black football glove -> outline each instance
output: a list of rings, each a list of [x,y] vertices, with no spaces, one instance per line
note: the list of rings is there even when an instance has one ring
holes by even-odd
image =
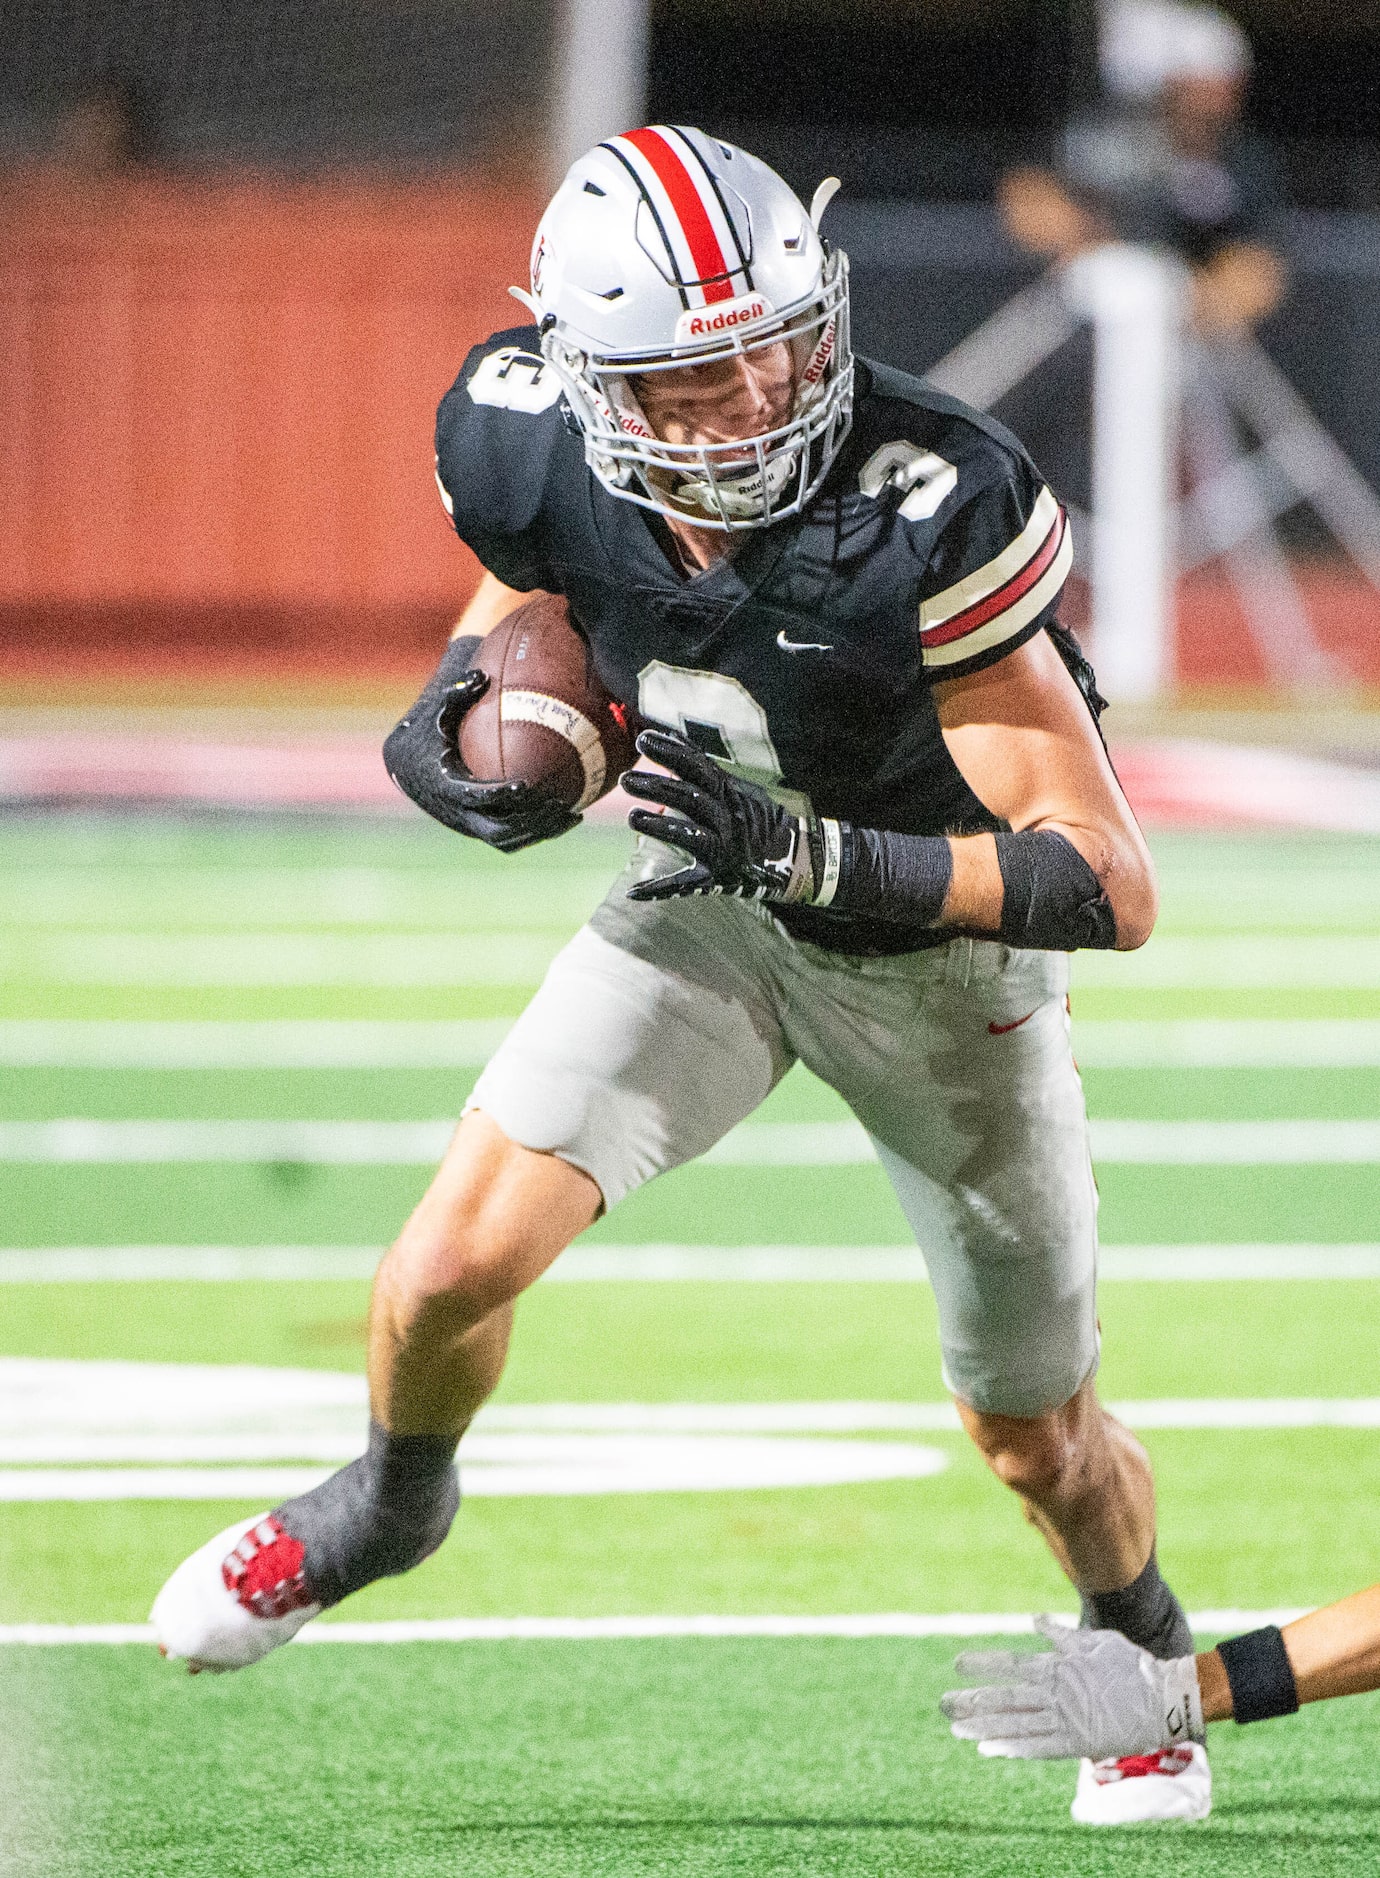
[[[453,639],[426,689],[390,734],[383,747],[384,763],[397,786],[430,816],[454,830],[508,853],[564,833],[581,820],[548,795],[521,782],[475,780],[460,758],[458,746],[460,719],[488,690],[488,676],[470,667],[478,637]]]
[[[628,822],[636,831],[684,850],[693,858],[689,867],[631,886],[627,897],[641,901],[716,893],[783,904],[825,904],[838,877],[838,824],[800,817],[780,805],[764,789],[734,777],[682,736],[650,729],[637,737],[638,752],[675,773],[670,777],[637,770],[623,776],[623,789],[645,801],[662,804],[669,814],[635,807]]]

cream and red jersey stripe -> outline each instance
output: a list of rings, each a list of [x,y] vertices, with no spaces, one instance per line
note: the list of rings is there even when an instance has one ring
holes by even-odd
[[[1017,634],[1056,600],[1072,568],[1072,542],[1066,514],[1048,487],[1042,487],[1027,524],[1002,553],[946,589],[920,603],[920,646],[926,666],[941,666],[963,662]]]
[[[650,126],[609,139],[603,147],[619,157],[633,174],[665,244],[671,270],[687,307],[716,303],[753,290],[749,254],[710,173],[691,142],[672,126]]]

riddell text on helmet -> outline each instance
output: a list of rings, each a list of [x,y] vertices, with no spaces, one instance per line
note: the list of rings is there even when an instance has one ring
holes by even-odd
[[[675,330],[675,344],[680,345],[709,338],[765,317],[774,311],[771,303],[758,293],[718,304],[711,310],[687,310],[680,315]]]

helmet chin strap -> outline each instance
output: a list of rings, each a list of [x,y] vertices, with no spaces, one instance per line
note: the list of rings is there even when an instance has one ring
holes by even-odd
[[[674,499],[701,509],[711,518],[718,519],[720,509],[738,517],[747,517],[761,510],[763,493],[775,499],[788,484],[798,462],[799,450],[792,449],[775,454],[765,465],[765,475],[754,464],[739,475],[706,475],[686,477],[675,486]]]

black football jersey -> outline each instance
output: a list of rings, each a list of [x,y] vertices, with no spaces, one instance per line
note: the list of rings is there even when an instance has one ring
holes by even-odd
[[[505,585],[564,594],[604,686],[644,718],[678,730],[745,777],[769,786],[784,800],[806,795],[819,813],[876,828],[915,834],[969,833],[1003,826],[973,794],[947,752],[931,695],[932,683],[991,665],[1051,623],[1073,554],[1065,514],[1017,440],[990,418],[890,367],[858,359],[854,425],[821,490],[802,514],[733,538],[730,556],[687,577],[659,516],[606,490],[586,465],[583,448],[531,326],[500,333],[473,350],[437,414],[437,479],[458,534]],[[782,909],[780,918],[803,938],[855,953],[914,949],[916,935],[829,911]]]

